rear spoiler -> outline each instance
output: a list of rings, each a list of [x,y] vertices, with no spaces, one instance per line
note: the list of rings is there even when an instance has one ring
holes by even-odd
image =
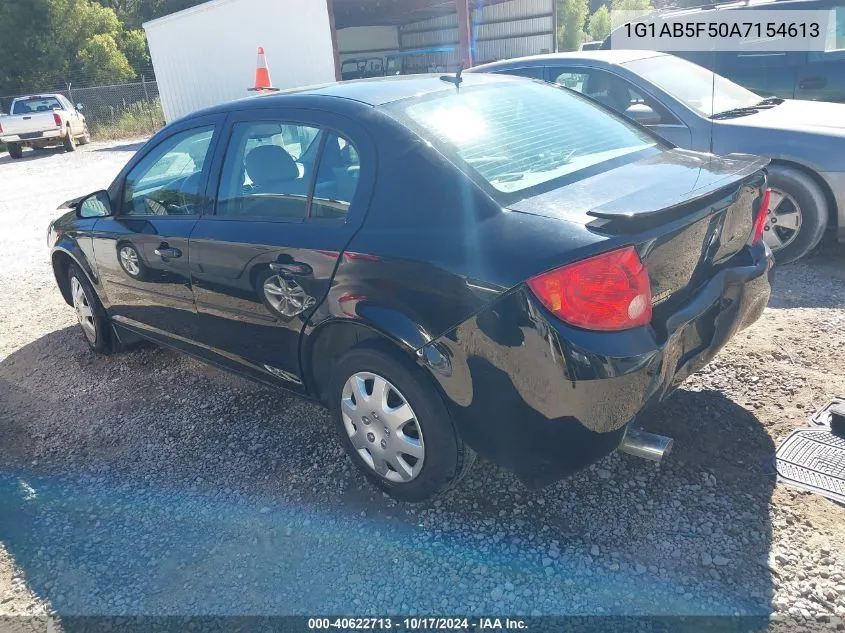
[[[769,164],[770,159],[746,154],[733,153],[722,157],[727,165],[734,165],[737,169],[724,171],[724,178],[716,178],[710,179],[693,191],[679,198],[675,204],[654,206],[648,204],[647,199],[641,204],[632,206],[628,204],[615,206],[608,205],[595,209],[588,210],[585,214],[602,220],[647,222],[658,217],[664,217],[686,208],[691,204],[699,204],[713,198],[726,184],[728,180],[735,182],[738,177],[743,178],[752,175]]]

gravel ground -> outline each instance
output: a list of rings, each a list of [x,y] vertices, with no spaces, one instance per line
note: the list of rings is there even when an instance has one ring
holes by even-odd
[[[0,615],[57,614],[526,614],[787,614],[811,623],[845,617],[845,507],[775,483],[772,461],[776,444],[833,395],[845,393],[845,250],[830,244],[805,261],[779,270],[772,302],[761,319],[647,419],[646,428],[675,437],[675,452],[660,466],[615,454],[588,470],[541,491],[528,491],[510,474],[482,460],[458,489],[426,505],[400,505],[373,491],[345,458],[322,409],[223,373],[177,353],[150,347],[107,358],[92,356],[53,282],[44,232],[61,201],[107,185],[138,144],[92,144],[71,155],[49,150],[16,162],[0,158]]]

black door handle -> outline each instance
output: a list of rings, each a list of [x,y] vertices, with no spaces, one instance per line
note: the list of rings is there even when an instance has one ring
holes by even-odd
[[[276,262],[268,264],[271,270],[282,275],[297,276],[305,276],[313,274],[313,268],[307,264],[299,262],[283,263],[274,263]]]
[[[800,89],[818,89],[826,87],[827,83],[827,79],[823,77],[812,77],[801,80],[798,85]]]
[[[178,258],[182,256],[182,252],[176,248],[167,247],[166,245],[162,245],[162,246],[154,250],[155,254],[163,258]]]

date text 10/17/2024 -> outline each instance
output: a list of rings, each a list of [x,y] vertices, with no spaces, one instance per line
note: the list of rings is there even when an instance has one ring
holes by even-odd
[[[393,630],[419,631],[426,630],[458,630],[483,631],[524,630],[528,628],[527,623],[520,619],[490,617],[486,618],[460,618],[426,617],[413,617],[396,618],[384,617],[360,618],[351,617],[335,618],[320,617],[308,618],[307,625],[309,630]]]

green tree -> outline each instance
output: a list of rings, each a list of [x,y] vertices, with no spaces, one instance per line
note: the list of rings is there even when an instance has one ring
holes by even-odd
[[[584,27],[588,10],[588,5],[587,0],[558,0],[558,49],[563,51],[570,50],[577,50],[582,42]]]
[[[134,71],[137,78],[151,67],[151,60],[148,49],[145,33],[142,29],[133,29],[123,33],[120,42],[120,47],[128,62]]]
[[[134,76],[126,56],[118,42],[123,42],[123,24],[113,9],[92,0],[0,0],[0,94],[10,94],[63,88],[69,81],[78,86],[86,83],[123,81]],[[137,35],[131,35],[129,44],[123,47],[138,59]]]
[[[651,0],[612,0],[611,9],[618,11],[649,11],[654,8]]]
[[[165,15],[177,12],[201,3],[208,0],[99,0],[100,4],[113,9],[129,30],[137,29],[145,22]]]
[[[588,30],[592,41],[602,41],[607,38],[611,31],[611,19],[610,12],[606,5],[603,5],[589,17]]]
[[[119,48],[112,34],[102,33],[93,36],[85,42],[78,54],[78,66],[83,73],[87,83],[94,84],[108,84],[125,82],[135,77],[135,72],[129,63],[126,57]]]

